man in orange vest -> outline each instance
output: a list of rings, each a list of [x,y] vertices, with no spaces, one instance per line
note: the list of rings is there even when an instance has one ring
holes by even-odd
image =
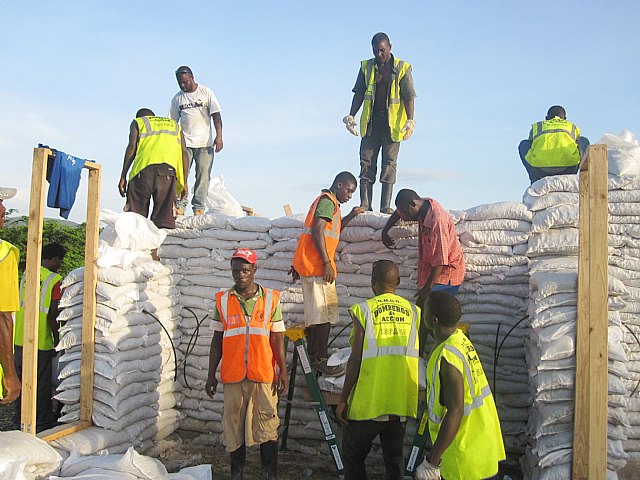
[[[341,219],[340,204],[348,202],[357,188],[357,179],[349,172],[341,172],[335,178],[330,188],[322,191],[310,208],[295,252],[292,266],[289,272],[295,281],[301,278],[304,304],[304,312],[309,354],[317,370],[326,375],[335,376],[344,373],[345,366],[328,367],[327,362],[328,356],[328,341],[332,324],[336,324],[339,319],[337,292],[335,282],[337,272],[335,258],[341,230],[357,215],[365,211],[359,207],[354,207],[348,215]]]
[[[230,290],[217,292],[216,297],[216,308],[213,313],[214,334],[211,345],[206,393],[212,398],[216,392],[218,382],[216,372],[221,361],[220,375],[224,388],[223,428],[226,448],[231,458],[231,480],[242,480],[247,446],[260,445],[261,462],[266,479],[277,479],[278,426],[277,395],[287,390],[288,382],[283,335],[285,329],[279,297],[281,292],[261,287],[253,281],[257,267],[257,255],[255,251],[239,247],[232,256],[231,268],[234,285]]]

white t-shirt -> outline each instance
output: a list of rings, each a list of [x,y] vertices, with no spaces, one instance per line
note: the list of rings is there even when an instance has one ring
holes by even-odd
[[[221,107],[214,93],[206,86],[199,84],[196,90],[191,93],[180,91],[175,95],[171,103],[170,112],[170,117],[175,121],[179,121],[182,127],[187,147],[198,148],[210,146],[213,144],[213,139],[211,125],[211,114],[221,112]]]

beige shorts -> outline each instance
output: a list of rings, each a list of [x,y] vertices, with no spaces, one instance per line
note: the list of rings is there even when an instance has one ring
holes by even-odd
[[[277,410],[278,395],[272,393],[272,385],[268,383],[257,383],[245,379],[238,383],[230,383],[224,384],[223,425],[226,449],[229,452],[235,451],[245,443],[248,447],[270,441],[278,441],[278,434],[279,420]]]
[[[306,277],[302,276],[301,281],[303,294],[305,326],[317,325],[325,323],[336,324],[339,320],[338,297],[335,283],[328,283],[321,277]]]

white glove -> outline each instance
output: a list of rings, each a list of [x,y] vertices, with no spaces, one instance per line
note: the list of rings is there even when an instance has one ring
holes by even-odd
[[[357,124],[353,115],[348,115],[343,118],[343,123],[345,124],[348,131],[355,136],[359,136],[355,128]]]
[[[429,461],[425,458],[423,462],[417,467],[415,474],[415,480],[441,480],[440,468],[432,465]]]
[[[408,140],[413,134],[416,124],[415,120],[409,119],[408,119],[405,124],[403,128],[401,129],[401,133],[406,132],[404,138],[404,140]]]

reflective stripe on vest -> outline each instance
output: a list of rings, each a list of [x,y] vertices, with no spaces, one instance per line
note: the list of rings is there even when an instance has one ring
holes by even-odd
[[[373,321],[373,317],[370,306],[366,301],[359,305],[366,319],[365,334],[367,348],[362,351],[362,359],[367,359],[387,355],[393,355],[406,356],[415,358],[419,358],[419,351],[415,347],[417,331],[416,326],[416,322],[412,322],[407,346],[378,346]],[[414,304],[411,305],[414,320],[419,318]]]
[[[580,136],[580,129],[571,122],[556,117],[552,119],[533,123],[531,130],[531,146],[524,159],[531,165],[538,168],[553,167],[566,167],[578,165],[580,162],[580,155],[577,144],[577,141]]]
[[[50,305],[46,305],[46,300],[49,289],[53,287],[52,283],[57,275],[54,273],[50,273],[41,285],[40,290],[39,307],[39,311],[47,315],[50,309]],[[20,284],[20,308],[23,309],[25,308],[24,295],[24,286],[26,275],[23,275]]]
[[[139,138],[142,139],[155,135],[160,135],[165,134],[169,135],[174,136],[178,144],[182,143],[181,142],[179,134],[180,128],[177,122],[175,122],[175,129],[166,129],[154,130],[152,127],[148,117],[140,117],[145,126],[145,131],[140,133]]]
[[[568,134],[575,142],[577,139],[577,130],[575,125],[571,123],[571,132],[566,129],[551,129],[543,130],[543,121],[534,124],[533,132],[533,136],[532,140],[534,140],[542,135],[552,133],[563,133]]]

